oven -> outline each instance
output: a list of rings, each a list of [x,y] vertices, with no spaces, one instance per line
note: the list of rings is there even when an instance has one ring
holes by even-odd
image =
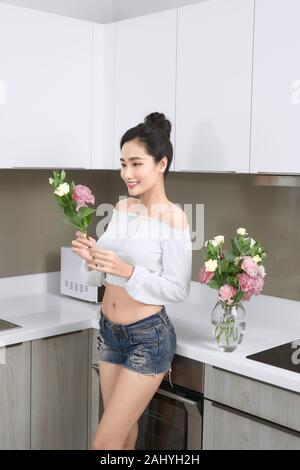
[[[165,376],[159,388],[139,420],[139,433],[136,445],[136,449],[141,450],[188,450],[186,449],[198,450],[202,449],[203,404],[204,364],[200,362],[175,354],[172,363],[172,372],[171,376],[173,387],[170,385],[168,375]]]
[[[203,406],[204,378],[204,364],[198,361],[176,354],[175,353],[172,364],[171,380],[173,388],[169,382],[169,375],[166,374],[159,388],[142,415],[138,421],[139,427],[139,433],[136,445],[136,450],[202,450]],[[100,420],[103,410],[100,390],[99,407],[99,420]],[[93,367],[99,375],[98,363],[94,363]]]

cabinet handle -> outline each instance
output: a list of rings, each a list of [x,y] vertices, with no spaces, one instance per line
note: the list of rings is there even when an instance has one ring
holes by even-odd
[[[99,364],[100,363],[96,362],[92,364],[92,369],[95,369],[99,376]]]
[[[43,340],[48,340],[54,338],[70,335],[76,333],[80,333],[84,330],[77,330],[75,331],[64,333],[59,334],[51,336],[40,338]]]
[[[200,398],[199,396],[199,401],[194,400],[169,391],[159,387],[156,393],[160,395],[162,395],[184,404],[190,405],[198,409],[202,401],[202,393]]]
[[[258,171],[253,174],[260,174],[274,176],[272,175],[279,176],[299,176],[300,174],[299,172],[287,172],[289,173],[281,172],[274,172]]]
[[[211,404],[213,406],[227,412],[232,413],[247,419],[273,428],[282,432],[288,433],[299,438],[300,438],[300,432],[298,432],[282,425],[273,422],[266,419],[260,418],[251,414],[236,409],[220,403],[212,401]]]
[[[50,167],[42,166],[43,167],[35,166],[12,166],[9,168],[14,169],[48,169],[52,170],[53,168],[54,167]],[[63,168],[69,169],[73,169],[77,170],[82,169],[91,169],[87,167],[70,167],[64,166]]]
[[[205,173],[218,173],[222,174],[225,173],[229,173],[234,174],[238,172],[236,171],[226,171],[208,170],[210,169],[206,170],[188,169],[181,168],[179,169],[174,170],[177,171],[188,172]],[[246,174],[248,174],[247,172]]]

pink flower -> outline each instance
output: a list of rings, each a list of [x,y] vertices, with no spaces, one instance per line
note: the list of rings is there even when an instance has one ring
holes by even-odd
[[[251,277],[253,277],[257,275],[258,270],[258,266],[256,262],[249,256],[245,256],[242,263],[241,268]]]
[[[264,283],[264,282],[263,278],[259,275],[252,277],[245,273],[242,273],[237,275],[238,281],[241,289],[244,293],[243,300],[247,300],[246,301],[250,299],[252,295],[257,295],[261,293]]]
[[[223,301],[227,301],[227,302],[230,306],[233,302],[232,296],[233,298],[237,292],[237,289],[232,286],[229,284],[224,284],[219,290],[219,299]]]
[[[206,271],[206,268],[204,264],[200,269],[199,274],[199,280],[201,284],[205,284],[209,282],[214,276],[215,273],[214,272]]]
[[[245,273],[242,273],[237,275],[238,281],[242,291],[245,292],[251,291],[252,287],[252,279],[249,275]]]
[[[81,185],[80,184],[73,187],[72,199],[77,203],[76,210],[77,212],[82,207],[87,207],[87,204],[94,204],[95,202],[95,198],[91,191],[87,186]]]
[[[253,285],[252,290],[254,294],[255,295],[259,295],[261,292],[263,288],[264,284],[264,279],[259,276],[257,276],[253,278]]]
[[[258,265],[258,272],[257,274],[262,278],[264,278],[266,274],[265,269],[263,265]]]

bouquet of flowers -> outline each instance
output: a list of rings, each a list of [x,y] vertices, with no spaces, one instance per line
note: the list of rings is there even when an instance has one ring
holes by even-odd
[[[67,178],[64,170],[60,172],[53,170],[53,178],[49,177],[49,184],[53,186],[55,198],[63,211],[65,216],[65,218],[60,221],[60,224],[70,223],[82,232],[83,232],[87,238],[87,228],[92,220],[92,215],[96,210],[87,206],[88,203],[94,205],[95,201],[95,198],[91,191],[87,186],[81,185],[75,185],[73,180],[70,184],[64,180]]]
[[[263,289],[266,272],[262,262],[267,256],[266,252],[261,246],[259,242],[250,237],[246,237],[247,233],[245,228],[240,227],[231,241],[231,249],[223,251],[224,236],[219,235],[210,240],[206,241],[204,245],[207,250],[204,265],[201,266],[199,272],[199,280],[201,284],[205,284],[212,288],[218,290],[218,299],[224,314],[217,322],[212,320],[214,331],[214,337],[218,345],[223,335],[225,335],[228,345],[230,337],[239,341],[237,333],[244,333],[237,330],[235,314],[237,308],[244,310],[241,306],[241,302],[250,300],[253,295],[258,296]]]

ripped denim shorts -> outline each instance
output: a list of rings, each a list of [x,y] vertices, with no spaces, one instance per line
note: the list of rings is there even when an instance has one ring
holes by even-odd
[[[157,313],[136,322],[129,324],[120,324],[111,322],[100,307],[99,334],[98,339],[99,361],[108,362],[121,365],[136,372],[149,375],[165,372],[169,374],[170,385],[173,387],[171,380],[171,365],[176,349],[176,334],[173,325],[166,312],[165,305]]]

